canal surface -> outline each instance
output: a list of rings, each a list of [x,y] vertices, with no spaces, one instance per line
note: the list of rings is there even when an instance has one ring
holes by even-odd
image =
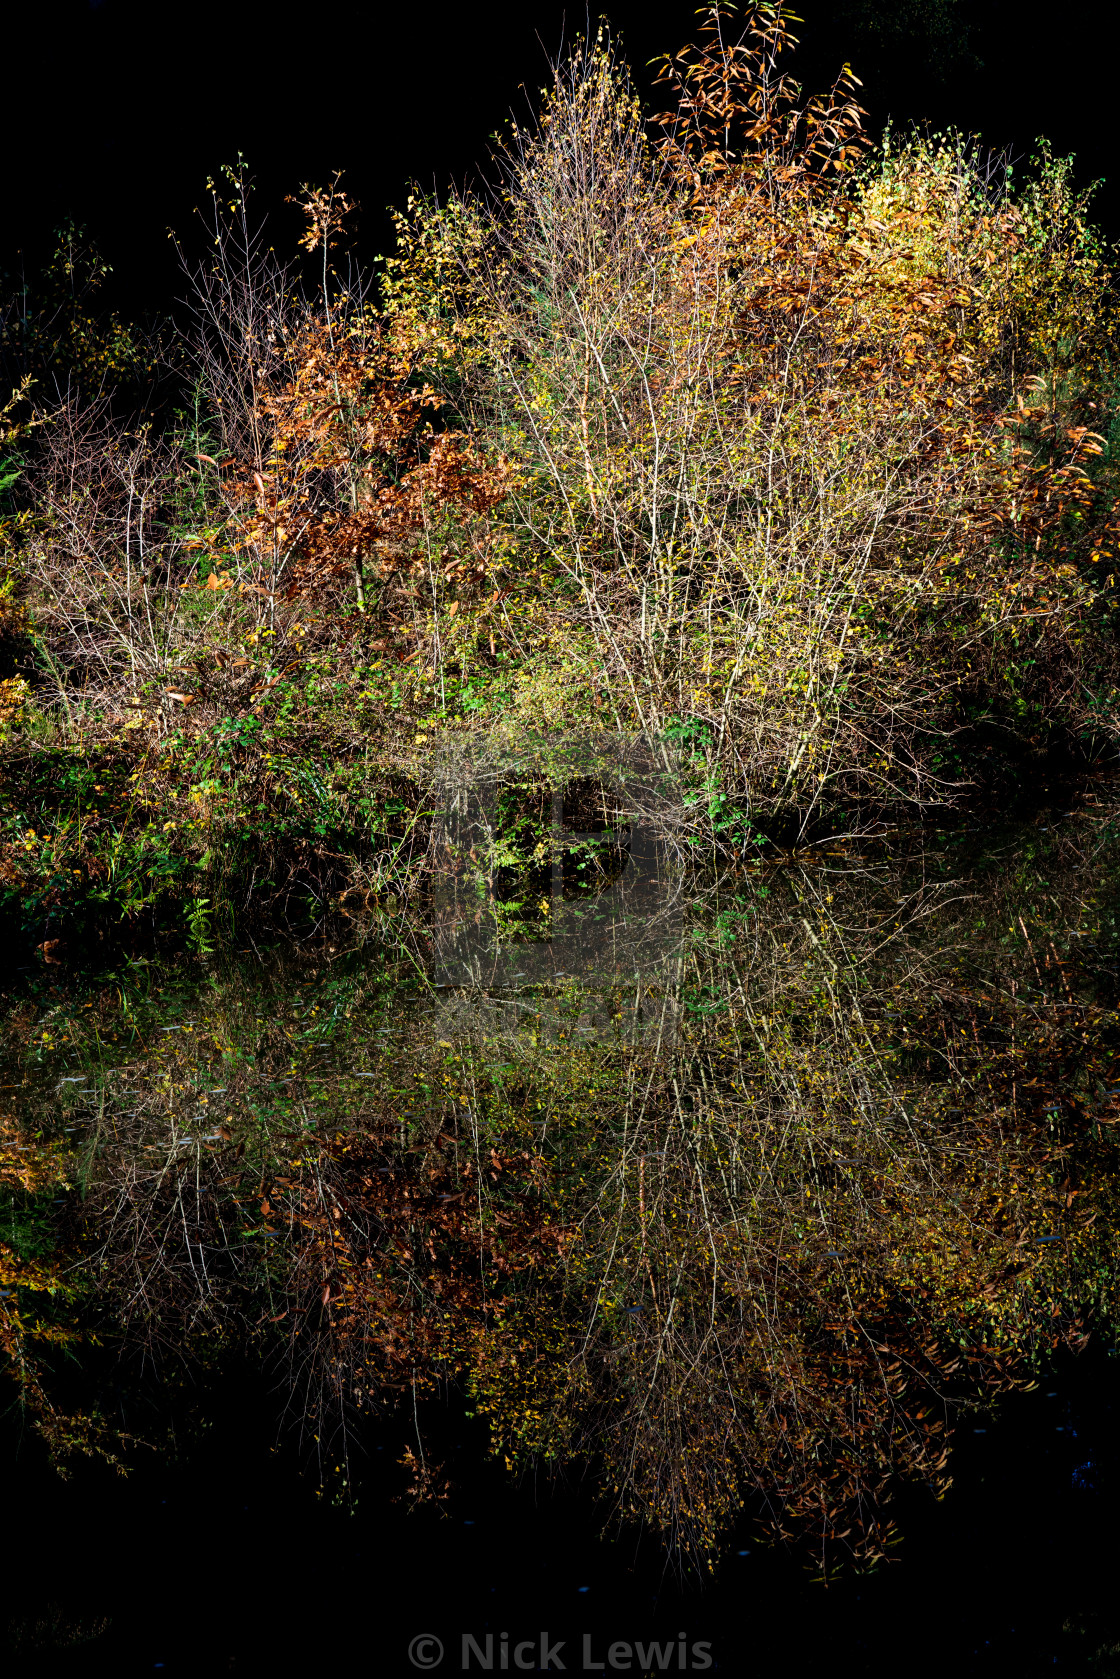
[[[1120,1672],[1117,1223],[1120,1219],[1120,915],[1116,789],[1101,782],[1012,821],[740,857],[716,874],[695,869],[653,820],[567,827],[564,849],[518,876],[459,829],[430,891],[414,903],[351,898],[322,919],[102,960],[38,960],[8,974],[0,1104],[5,1529],[3,1634],[11,1671],[144,1673],[477,1671],[809,1671]]]

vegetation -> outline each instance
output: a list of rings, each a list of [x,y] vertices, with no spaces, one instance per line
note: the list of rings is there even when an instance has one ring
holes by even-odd
[[[138,335],[89,315],[79,288],[5,316],[0,610],[3,912],[44,960],[18,987],[5,1053],[20,1106],[0,1122],[0,1340],[55,1459],[78,1447],[127,1458],[128,1434],[104,1422],[99,1347],[119,1371],[252,1347],[286,1364],[293,1412],[341,1485],[362,1413],[410,1409],[409,1497],[447,1491],[420,1420],[424,1395],[454,1391],[481,1418],[509,1470],[590,1461],[611,1514],[648,1523],[701,1565],[742,1508],[830,1568],[885,1555],[898,1477],[945,1488],[949,1429],[962,1404],[1032,1382],[1046,1357],[1116,1323],[1115,812],[1107,789],[1053,839],[1001,835],[991,805],[1033,764],[1112,767],[1117,738],[1117,432],[1112,262],[1065,160],[1041,146],[1025,181],[957,135],[867,138],[850,70],[811,99],[785,73],[790,20],[763,2],[737,38],[714,10],[697,47],[662,64],[668,111],[648,122],[608,41],[583,44],[558,71],[533,132],[511,131],[491,193],[409,201],[376,289],[343,261],[351,204],[340,182],[303,190],[305,268],[282,264],[263,240],[240,167],[214,185],[206,257],[191,263],[190,327],[147,408],[128,407],[152,365]],[[89,990],[65,961],[116,930],[133,943]],[[247,939],[285,910],[284,955],[269,971]],[[656,864],[644,898],[631,884],[643,844]]]
[[[339,185],[303,192],[312,285],[277,260],[252,223],[245,175],[232,170],[214,187],[210,253],[195,268],[179,406],[124,419],[107,383],[139,353],[116,323],[96,340],[86,314],[7,329],[20,378],[6,411],[5,798],[4,890],[12,914],[47,935],[173,903],[217,905],[399,882],[424,863],[431,789],[444,760],[536,762],[542,739],[559,735],[684,743],[694,844],[740,844],[759,831],[806,837],[953,806],[982,784],[993,752],[1012,763],[1055,745],[1089,759],[1111,753],[1115,731],[1113,301],[1110,262],[1066,161],[1042,148],[1025,182],[957,136],[867,141],[847,69],[829,95],[807,100],[783,68],[793,41],[782,13],[762,5],[736,42],[713,11],[700,47],[663,64],[669,112],[647,125],[610,46],[586,45],[559,71],[534,133],[513,132],[492,195],[409,200],[378,293],[339,269],[350,203]],[[81,375],[52,406],[41,375],[70,342],[89,347]]]
[[[346,1492],[364,1418],[400,1409],[416,1426],[402,1465],[402,1495],[443,1498],[448,1478],[419,1418],[427,1396],[451,1392],[488,1423],[493,1452],[512,1470],[592,1462],[608,1518],[643,1519],[702,1566],[739,1510],[808,1551],[820,1569],[883,1557],[892,1540],[891,1492],[902,1479],[945,1490],[950,1432],[963,1404],[1032,1384],[1056,1349],[1117,1326],[1116,1205],[1115,810],[1088,806],[1057,839],[1000,840],[972,859],[951,844],[901,857],[758,863],[691,893],[672,944],[642,977],[600,972],[538,984],[437,987],[430,919],[359,917],[265,969],[252,950],[189,972],[132,963],[95,988],[39,983],[9,1021],[6,1062],[22,1118],[5,1129],[14,1241],[1,1311],[28,1405],[56,1453],[73,1441],[111,1451],[99,1392],[134,1393],[146,1368],[218,1359],[249,1344],[286,1374],[293,1415],[331,1490]],[[36,1293],[49,1281],[82,1294],[69,1328],[113,1351],[62,1404],[53,1317]],[[572,887],[561,914],[592,904],[624,943],[628,917],[602,882],[586,897]],[[132,1396],[119,1424],[140,1432]],[[474,925],[479,907],[464,899],[459,924]]]

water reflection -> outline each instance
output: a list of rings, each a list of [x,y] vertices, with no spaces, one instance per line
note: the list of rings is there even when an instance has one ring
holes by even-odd
[[[623,1017],[627,1034],[647,1035],[652,1011],[638,1000],[648,987],[662,996],[667,977],[675,971],[686,930],[688,885],[674,818],[681,808],[674,767],[658,752],[612,740],[564,746],[569,783],[540,797],[528,844],[517,850],[508,839],[509,764],[467,777],[461,764],[450,765],[436,794],[437,814],[432,847],[439,862],[432,885],[430,974],[435,987],[444,991],[448,1031],[512,1027],[526,1007],[535,1014],[535,1030],[549,1032],[557,1018],[540,1000],[575,988],[581,996],[578,1035],[618,1034]],[[621,989],[632,1001],[624,1015],[608,1006]],[[513,766],[528,780],[534,765]]]
[[[1054,1350],[1114,1321],[1117,1125],[1115,832],[1110,812],[1085,808],[1049,834],[944,838],[936,846],[767,861],[697,881],[656,826],[551,814],[565,845],[517,872],[467,837],[474,817],[448,834],[445,874],[426,912],[349,915],[314,943],[226,954],[204,974],[133,964],[97,987],[45,983],[17,1005],[7,1027],[3,1337],[26,1402],[56,1449],[117,1450],[91,1353],[88,1392],[67,1408],[57,1393],[56,1348],[96,1334],[117,1359],[219,1357],[223,1346],[256,1344],[284,1370],[294,1412],[332,1474],[348,1475],[348,1433],[362,1413],[452,1388],[489,1421],[493,1450],[508,1466],[590,1464],[613,1511],[650,1522],[703,1566],[744,1506],[830,1569],[844,1555],[874,1560],[891,1544],[891,1493],[901,1477],[946,1486],[951,1428],[962,1401],[1031,1383]],[[442,1496],[447,1476],[420,1432],[404,1466],[413,1496]]]

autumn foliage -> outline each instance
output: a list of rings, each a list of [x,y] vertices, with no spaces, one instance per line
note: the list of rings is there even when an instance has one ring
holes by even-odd
[[[558,69],[535,122],[497,151],[490,191],[408,200],[377,287],[344,263],[351,204],[340,184],[302,190],[304,270],[265,246],[242,171],[220,177],[175,366],[183,404],[132,419],[79,383],[53,403],[25,375],[0,410],[0,441],[20,454],[1,487],[1,900],[53,965],[62,928],[97,942],[173,903],[182,944],[204,962],[233,917],[303,915],[329,937],[398,950],[410,1002],[370,1036],[385,1001],[350,976],[331,1000],[339,1076],[329,1090],[304,1048],[326,1046],[319,1005],[295,1005],[214,974],[188,1030],[129,1020],[90,1115],[114,1115],[81,1169],[82,1261],[97,1281],[92,1322],[142,1358],[266,1347],[290,1377],[293,1408],[327,1459],[359,1414],[412,1407],[411,1492],[445,1491],[418,1419],[423,1399],[454,1387],[469,1400],[509,1469],[590,1462],[613,1515],[644,1521],[702,1563],[746,1505],[817,1557],[878,1561],[892,1539],[891,1489],[899,1474],[943,1491],[954,1406],[1029,1382],[1040,1358],[1082,1342],[1092,1308],[1115,1321],[1115,1011],[1062,928],[1108,943],[1091,878],[981,886],[992,924],[958,925],[928,883],[949,863],[922,855],[920,820],[996,787],[993,740],[1018,774],[1055,744],[1083,763],[1109,763],[1117,743],[1116,560],[1120,531],[1112,262],[1065,161],[1043,147],[1024,181],[960,136],[868,136],[852,71],[812,98],[788,75],[792,17],[763,0],[738,32],[713,8],[694,47],[662,63],[663,113],[649,118],[607,36],[583,43]],[[716,863],[664,968],[592,999],[552,987],[545,1005],[489,996],[435,1037],[451,987],[435,980],[438,941],[493,918],[494,946],[551,942],[568,854],[625,856],[623,809],[608,841],[548,820],[575,774],[574,740],[610,778],[627,754],[664,777],[655,815],[679,865]],[[57,1452],[99,1439],[92,1412],[64,1414],[51,1398],[49,1350],[82,1330],[63,1310],[65,1246],[44,1258],[1,1246],[0,1340],[28,1408]],[[77,1196],[54,1084],[35,1133],[3,1123],[0,1175],[26,1225],[47,1186]],[[915,853],[866,880],[801,843],[899,829],[909,816]],[[456,858],[448,834],[484,780],[494,823]],[[459,861],[475,898],[432,906],[421,890]],[[75,1013],[68,1044],[118,1042]],[[1105,816],[1084,845],[1093,871],[1109,840]],[[1032,904],[1059,908],[1044,949]],[[52,1038],[19,1049],[50,1063]]]
[[[212,725],[231,701],[217,669],[245,668],[240,707],[319,672],[306,724],[336,759],[365,737],[381,769],[423,776],[414,747],[482,753],[573,728],[704,742],[698,839],[712,808],[812,831],[819,812],[856,822],[908,805],[921,812],[954,802],[976,779],[983,730],[995,728],[1021,757],[1059,738],[1087,756],[1109,750],[1114,735],[1116,494],[1110,437],[1114,322],[1109,254],[1093,231],[1066,162],[1043,150],[1025,185],[959,137],[869,140],[847,68],[827,95],[808,99],[785,68],[795,43],[785,13],[762,4],[738,35],[712,10],[696,47],[663,62],[666,111],[649,123],[609,42],[585,43],[558,72],[534,131],[513,130],[490,194],[408,201],[378,295],[339,263],[353,206],[339,185],[303,191],[306,251],[320,271],[302,283],[262,243],[238,172],[214,189],[211,254],[192,266],[194,421],[187,431],[127,430],[75,400],[41,420],[26,506],[9,528],[11,564],[41,647],[38,701],[96,734],[130,719],[160,741]]]
[[[1041,181],[1020,199],[960,141],[868,145],[848,70],[827,97],[807,100],[782,67],[793,40],[783,14],[763,5],[736,42],[713,11],[703,46],[664,63],[671,108],[651,137],[620,67],[602,42],[574,58],[546,104],[538,134],[518,137],[504,157],[504,201],[413,206],[389,288],[390,316],[430,352],[434,320],[454,322],[431,361],[477,434],[518,464],[506,508],[526,561],[544,565],[560,598],[577,601],[585,658],[630,726],[656,733],[672,718],[694,718],[712,731],[722,787],[759,807],[792,802],[805,811],[823,797],[933,804],[953,796],[944,743],[981,711],[1109,737],[1114,676],[1110,611],[1116,518],[1110,478],[1096,473],[1112,323],[1108,274],[1063,165],[1044,156]]]

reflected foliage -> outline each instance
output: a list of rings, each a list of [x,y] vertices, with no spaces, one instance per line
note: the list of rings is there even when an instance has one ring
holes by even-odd
[[[290,1413],[331,1484],[348,1483],[364,1417],[400,1408],[418,1424],[404,1463],[408,1497],[443,1497],[449,1482],[420,1422],[424,1402],[443,1393],[488,1421],[492,1449],[515,1475],[535,1463],[591,1467],[610,1515],[660,1527],[674,1552],[704,1567],[741,1511],[808,1551],[820,1569],[883,1557],[892,1540],[891,1493],[901,1480],[948,1486],[952,1427],[962,1405],[1032,1383],[1056,1350],[1111,1331],[1116,1311],[1116,960],[1114,813],[1090,791],[1061,824],[1001,837],[942,834],[935,846],[770,857],[712,878],[687,878],[663,846],[657,876],[681,912],[656,964],[549,977],[540,962],[565,912],[597,908],[624,950],[629,839],[586,888],[570,870],[543,925],[491,915],[495,959],[488,982],[449,983],[440,960],[456,913],[479,927],[495,875],[479,868],[476,891],[391,913],[372,907],[270,954],[223,952],[191,971],[135,963],[96,984],[40,983],[17,1002],[7,1024],[1,1325],[23,1402],[58,1458],[78,1445],[128,1455],[99,1416],[98,1357],[81,1353],[86,1385],[62,1379],[59,1349],[111,1348],[115,1367],[210,1362],[249,1345],[284,1371]]]

